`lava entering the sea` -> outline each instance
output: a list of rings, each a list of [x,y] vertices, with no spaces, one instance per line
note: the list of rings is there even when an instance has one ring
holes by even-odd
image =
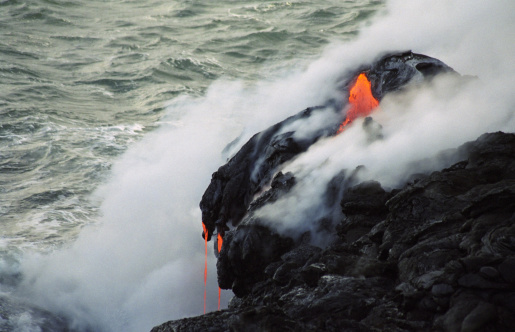
[[[207,228],[204,223],[205,222],[202,222],[203,232],[204,230],[205,250],[205,259],[204,280],[204,315],[206,312],[206,305],[207,285],[207,252],[208,252],[207,248],[207,244],[209,236]],[[217,236],[217,250],[219,254],[221,250],[223,242],[223,234],[219,232]],[[219,286],[218,299],[218,310],[220,310],[220,308],[221,288]]]
[[[204,279],[204,315],[206,312],[206,303],[207,283],[207,247],[208,235],[208,231],[204,223],[202,221],[203,232],[204,230],[205,248],[205,260]]]
[[[219,232],[217,236],[217,246],[218,252],[219,254],[222,248],[223,241],[223,237],[222,233]],[[220,310],[220,303],[221,293],[221,289],[219,286],[218,293],[218,310]]]
[[[223,241],[223,237],[221,233],[218,233],[217,238],[217,245],[218,253],[220,252],[222,247]]]
[[[379,105],[379,101],[373,96],[371,89],[371,84],[370,82],[364,73],[361,73],[356,80],[355,84],[351,88],[349,92],[349,103],[350,107],[347,112],[345,121],[341,124],[339,128],[337,133],[341,133],[344,129],[345,125],[346,126],[359,117],[363,117],[367,116]]]

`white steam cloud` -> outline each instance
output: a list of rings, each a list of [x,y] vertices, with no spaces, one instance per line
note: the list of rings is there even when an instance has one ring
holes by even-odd
[[[113,168],[111,180],[97,194],[103,198],[101,223],[85,230],[71,246],[47,256],[27,256],[22,263],[23,283],[18,290],[20,295],[45,308],[73,319],[75,328],[82,329],[93,323],[95,331],[144,331],[164,321],[202,313],[204,252],[198,204],[213,172],[224,162],[220,154],[226,144],[243,132],[242,144],[253,134],[309,106],[318,105],[337,96],[336,83],[341,74],[385,51],[411,49],[440,59],[463,74],[476,75],[480,78],[458,89],[455,80],[448,78],[438,79],[432,86],[416,88],[405,94],[386,97],[373,117],[383,126],[385,139],[368,144],[358,122],[341,135],[321,141],[287,167],[303,180],[292,195],[278,202],[267,212],[281,218],[283,230],[295,227],[309,229],[309,225],[298,223],[304,213],[309,213],[328,180],[341,169],[352,169],[359,165],[366,165],[368,177],[378,179],[384,186],[393,186],[412,170],[407,168],[409,162],[431,156],[443,149],[455,147],[488,131],[515,131],[515,96],[513,92],[515,48],[513,14],[515,7],[514,1],[472,1],[468,0],[404,1],[397,0],[389,3],[386,11],[352,43],[332,45],[322,57],[305,70],[271,82],[264,82],[250,89],[238,83],[221,81],[214,84],[203,98],[176,100],[169,106],[169,115],[162,127],[131,148]],[[210,245],[208,292],[208,310],[216,310],[217,290],[213,253]],[[223,303],[231,295],[225,293]],[[295,209],[287,208],[294,202]]]
[[[383,128],[384,139],[370,143],[359,121],[336,137],[325,139],[312,146],[308,151],[286,166],[283,172],[292,171],[299,182],[290,193],[275,203],[260,209],[259,214],[281,232],[294,236],[310,230],[316,244],[318,231],[312,221],[323,216],[325,212],[320,210],[328,182],[343,169],[351,172],[359,166],[365,166],[366,170],[359,173],[361,180],[375,179],[387,188],[397,186],[411,174],[437,169],[444,166],[445,161],[435,158],[440,151],[456,147],[485,133],[499,130],[509,132],[515,131],[515,95],[513,91],[515,68],[512,60],[515,55],[515,26],[506,10],[515,9],[513,3],[503,2],[490,3],[469,1],[435,1],[430,4],[424,1],[392,1],[388,7],[387,14],[362,33],[361,38],[350,44],[331,48],[329,58],[343,58],[347,53],[359,54],[366,50],[374,49],[378,52],[399,49],[410,49],[439,58],[462,73],[477,75],[477,79],[459,79],[450,75],[439,77],[428,84],[413,86],[403,92],[386,96],[372,116]],[[427,159],[424,164],[414,162]]]

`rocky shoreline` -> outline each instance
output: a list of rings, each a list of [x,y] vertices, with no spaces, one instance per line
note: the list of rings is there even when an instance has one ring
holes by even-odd
[[[498,132],[481,135],[476,141],[466,143],[451,153],[456,162],[450,167],[427,175],[414,175],[403,188],[387,191],[376,181],[354,183],[351,176],[334,179],[327,191],[339,191],[341,220],[334,229],[334,241],[324,249],[310,245],[305,239],[295,240],[281,236],[259,222],[251,211],[274,200],[295,185],[294,175],[280,173],[274,178],[271,188],[250,206],[249,212],[236,229],[227,233],[217,266],[219,283],[222,288],[232,288],[236,296],[231,300],[228,309],[200,316],[171,321],[153,328],[151,332],[189,331],[505,331],[515,327],[515,134]]]

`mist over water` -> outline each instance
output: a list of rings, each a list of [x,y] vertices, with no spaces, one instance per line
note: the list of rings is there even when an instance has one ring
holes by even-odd
[[[29,257],[24,264],[28,297],[45,307],[72,317],[79,328],[96,322],[95,330],[124,331],[139,331],[147,329],[157,322],[165,320],[169,317],[183,317],[201,313],[204,288],[202,280],[204,255],[202,245],[200,217],[195,200],[200,196],[213,168],[221,162],[219,152],[223,147],[223,137],[230,138],[230,128],[200,116],[204,106],[200,103],[189,110],[181,121],[198,124],[185,126],[171,123],[163,126],[125,154],[114,167],[112,180],[97,192],[104,199],[101,206],[102,216],[101,223],[84,231],[71,247],[48,256]],[[216,310],[217,292],[214,264],[210,261],[208,310]],[[227,116],[222,110],[211,112],[214,117],[222,119]],[[222,140],[212,140],[218,136]]]
[[[213,172],[225,162],[221,153],[225,146],[237,137],[241,137],[235,148],[242,145],[251,135],[309,106],[320,105],[332,98],[342,98],[337,90],[342,75],[364,61],[371,61],[382,52],[408,49],[440,59],[462,74],[477,75],[478,79],[462,84],[452,77],[443,77],[426,86],[413,86],[403,93],[385,97],[373,117],[383,128],[384,140],[368,143],[358,121],[339,136],[321,141],[286,167],[301,180],[292,194],[263,211],[282,221],[276,227],[282,231],[309,229],[302,216],[310,212],[328,181],[341,170],[365,165],[367,171],[362,177],[375,179],[392,188],[417,169],[410,168],[412,162],[433,156],[443,149],[453,148],[488,131],[515,131],[515,98],[512,90],[515,68],[512,60],[515,56],[514,27],[511,16],[515,6],[512,1],[397,1],[389,2],[386,9],[352,41],[333,42],[320,57],[305,68],[293,69],[250,85],[230,79],[218,79],[203,95],[175,98],[170,101],[160,127],[133,145],[114,163],[109,180],[95,192],[95,198],[101,201],[99,222],[82,230],[76,241],[48,255],[25,254],[21,263],[22,283],[14,290],[17,296],[70,320],[72,328],[79,330],[110,331],[144,331],[164,321],[202,313],[204,255],[199,202]],[[217,310],[217,292],[215,262],[210,244],[208,280],[208,310]],[[232,294],[225,291],[222,301],[225,305]],[[440,167],[438,160],[423,171]]]

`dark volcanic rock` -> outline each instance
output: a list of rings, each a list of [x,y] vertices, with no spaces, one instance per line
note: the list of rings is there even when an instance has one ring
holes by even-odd
[[[241,296],[248,294],[253,284],[261,280],[265,277],[265,267],[271,262],[278,260],[280,256],[293,246],[293,240],[281,237],[265,226],[255,225],[240,225],[237,231],[233,231],[227,232],[224,241],[217,263],[218,279],[219,286],[224,289],[232,289],[236,295]]]
[[[335,135],[340,125],[345,119],[345,115],[340,113],[347,103],[350,89],[359,73],[365,73],[370,81],[372,92],[375,98],[380,100],[388,93],[401,89],[412,80],[419,81],[432,78],[435,74],[450,72],[455,73],[453,69],[436,59],[410,52],[390,54],[381,57],[372,64],[363,66],[354,72],[348,74],[344,79],[343,94],[344,99],[339,102],[331,101],[322,106],[309,108],[253,136],[226,164],[222,166],[212,175],[212,179],[201,200],[202,220],[208,232],[208,240],[214,233],[215,229],[223,234],[228,229],[226,224],[230,222],[235,226],[241,221],[255,195],[263,189],[270,181],[280,165],[306,150],[320,138]],[[291,128],[302,121],[308,122],[311,118],[319,115],[323,112],[327,113],[328,122],[318,127],[312,127],[308,134],[298,136]],[[380,129],[370,119],[364,123],[365,129],[369,134],[371,140],[381,137]]]
[[[226,310],[169,322],[157,327],[152,331],[493,331],[509,331],[515,324],[515,134],[497,133],[486,134],[444,155],[457,163],[434,173],[411,175],[411,181],[402,188],[387,190],[377,181],[358,182],[356,174],[361,170],[343,170],[329,182],[320,210],[327,214],[309,224],[315,229],[322,229],[331,235],[324,248],[312,246],[309,232],[295,239],[282,236],[270,228],[258,211],[290,191],[296,184],[295,173],[275,174],[282,164],[305,151],[321,137],[335,135],[344,116],[340,114],[346,102],[329,102],[324,106],[309,108],[255,135],[224,165],[214,174],[200,204],[209,239],[216,231],[224,235],[224,243],[217,262],[218,282],[221,288],[232,289],[235,295]],[[373,95],[379,100],[386,94],[401,89],[410,82],[430,79],[436,74],[455,71],[436,59],[407,52],[383,56],[370,65],[362,67],[344,78],[345,97],[358,74],[365,72],[371,83]],[[300,122],[323,113],[333,114],[328,123],[312,129],[309,135],[297,135],[293,128]],[[362,125],[370,140],[381,139],[381,126],[368,118]],[[228,221],[237,226],[229,231]]]
[[[317,140],[321,137],[334,135],[338,128],[339,123],[329,123],[326,127],[315,130],[310,137],[295,138],[293,131],[282,132],[282,129],[301,119],[308,119],[315,114],[325,111],[330,108],[334,114],[337,106],[330,104],[326,106],[309,108],[296,115],[289,118],[252,137],[227,163],[219,168],[217,172],[213,173],[211,182],[203,195],[200,205],[202,212],[202,220],[208,231],[208,240],[213,235],[215,228],[220,232],[227,230],[226,224],[230,222],[234,225],[238,224],[246,213],[247,209],[255,194],[259,192],[270,181],[278,166],[304,151]]]
[[[455,152],[462,160],[451,167],[428,175],[420,175],[417,180],[398,190],[387,192],[377,181],[346,185],[342,190],[340,206],[344,214],[337,228],[337,240],[324,249],[282,238],[267,228],[251,222],[253,216],[246,217],[240,226],[226,235],[231,244],[222,250],[218,268],[220,273],[232,274],[232,285],[237,296],[231,302],[228,309],[202,316],[167,322],[152,331],[416,331],[510,331],[515,325],[515,134],[491,133],[464,145]],[[294,185],[294,177],[280,174],[268,197],[258,204],[266,204]],[[265,248],[259,241],[267,242],[273,248],[265,255],[258,248]],[[248,270],[254,258],[257,264],[254,270]]]

